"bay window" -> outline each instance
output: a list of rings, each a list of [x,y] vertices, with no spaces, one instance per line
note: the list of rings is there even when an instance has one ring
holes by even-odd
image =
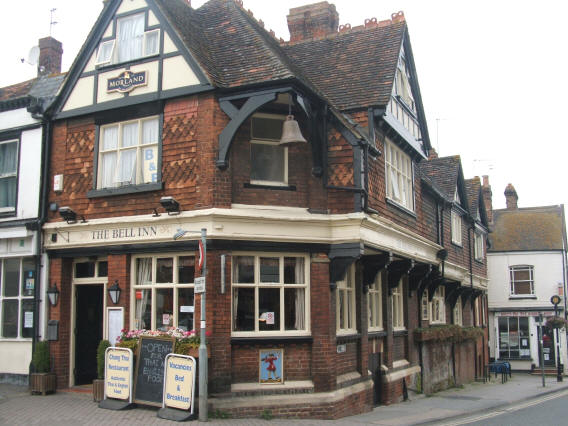
[[[368,325],[369,331],[379,331],[383,329],[383,320],[382,297],[383,287],[382,276],[382,272],[379,272],[373,282],[369,285],[367,301],[368,303],[369,321]]]
[[[32,338],[34,315],[34,289],[37,284],[36,280],[35,263],[33,258],[6,258],[0,260],[0,329],[2,338]]]
[[[145,13],[137,14],[117,19],[116,30],[116,38],[102,41],[99,47],[96,60],[96,65],[101,65],[125,62],[159,53],[160,29],[145,31]]]
[[[133,324],[136,329],[166,330],[171,327],[177,327],[186,330],[194,330],[194,291],[195,257],[184,255],[159,255],[157,256],[141,256],[133,258],[133,282],[131,300],[134,307],[134,315]]]
[[[17,183],[18,161],[18,140],[0,141],[0,213],[7,212],[13,212],[15,209],[17,198]]]
[[[232,279],[232,335],[236,337],[269,334],[292,335],[306,335],[309,331],[309,307],[308,303],[309,283],[309,258],[303,255],[285,254],[273,254],[259,255],[244,254],[233,256]]]
[[[413,176],[413,164],[411,158],[405,153],[388,140],[385,140],[385,168],[386,196],[390,199],[408,210],[414,211]]]
[[[254,184],[275,185],[280,186],[287,185],[288,181],[288,147],[278,145],[281,138],[282,132],[282,128],[285,117],[280,115],[257,113],[251,119],[251,137],[250,146],[251,170],[250,181]]]
[[[97,189],[120,187],[130,185],[157,183],[159,166],[158,147],[160,140],[159,117],[156,116],[110,124],[99,127]]]

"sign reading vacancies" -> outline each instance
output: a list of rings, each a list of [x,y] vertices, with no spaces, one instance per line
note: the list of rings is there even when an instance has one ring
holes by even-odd
[[[166,357],[165,382],[165,389],[163,399],[163,405],[167,407],[176,408],[182,410],[191,410],[193,414],[193,397],[195,385],[195,370],[196,362],[194,358],[190,356],[171,354]]]
[[[133,354],[131,350],[127,348],[123,348],[109,347],[105,353],[105,398],[110,398],[122,400],[127,400],[131,402]]]
[[[135,378],[136,377],[134,402],[150,405],[161,406],[162,404],[165,357],[174,351],[175,343],[175,338],[165,337],[157,337],[141,336],[138,345],[136,371]]]
[[[134,72],[127,70],[118,75],[117,77],[113,78],[107,80],[107,92],[110,93],[116,91],[123,93],[129,92],[135,88],[139,86],[143,86],[147,84],[146,75],[146,71]]]

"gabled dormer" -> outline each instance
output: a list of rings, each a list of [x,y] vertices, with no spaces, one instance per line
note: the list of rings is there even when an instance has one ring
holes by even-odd
[[[183,39],[188,26],[182,26],[182,32],[179,27],[181,21],[172,19],[171,12],[163,6],[161,0],[112,0],[107,3],[72,67],[56,107],[57,118],[62,118],[85,114],[183,95],[211,89],[208,78]],[[185,5],[184,13],[191,14],[193,10],[189,5]]]

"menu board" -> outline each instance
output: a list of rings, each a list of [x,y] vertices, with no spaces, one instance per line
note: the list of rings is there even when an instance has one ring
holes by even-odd
[[[162,406],[163,394],[163,386],[165,359],[168,354],[174,352],[175,342],[175,338],[163,337],[145,337],[140,337],[138,345],[134,399],[135,402],[149,405]]]

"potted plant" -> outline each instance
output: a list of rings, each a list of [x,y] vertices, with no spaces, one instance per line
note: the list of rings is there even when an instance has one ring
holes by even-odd
[[[105,357],[106,349],[111,346],[110,341],[102,339],[100,342],[97,349],[97,379],[93,380],[93,400],[96,402],[100,402],[104,397],[104,385],[105,363]]]
[[[551,329],[558,329],[565,328],[567,324],[567,321],[563,318],[559,316],[550,316],[552,317],[548,317],[546,323],[546,327],[550,328]]]
[[[45,395],[48,393],[55,392],[56,388],[56,377],[55,373],[50,372],[50,350],[48,341],[41,341],[36,343],[34,351],[32,355],[32,365],[33,371],[30,375],[30,394],[40,394]]]

